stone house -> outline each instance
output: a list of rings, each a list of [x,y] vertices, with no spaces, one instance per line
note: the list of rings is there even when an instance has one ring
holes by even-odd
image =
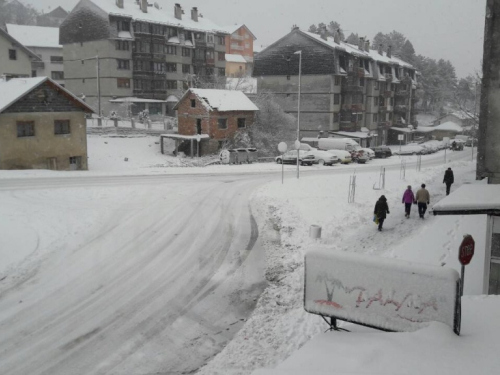
[[[178,134],[183,136],[204,135],[208,135],[209,139],[201,140],[200,147],[200,154],[209,154],[218,151],[224,144],[227,140],[232,138],[239,130],[244,130],[253,124],[255,120],[255,115],[259,108],[241,91],[207,89],[188,89],[174,108],[177,110],[178,128]]]
[[[47,76],[59,84],[64,87],[64,76],[63,53],[62,45],[59,44],[59,29],[55,27],[45,27],[24,25],[6,24],[7,32],[22,44],[28,48],[39,57],[41,61],[31,64],[33,65],[31,77],[41,76]]]
[[[386,144],[397,138],[397,133],[390,130],[394,127],[406,128],[410,125],[416,128],[417,72],[413,66],[393,55],[390,46],[385,53],[382,46],[372,50],[369,41],[360,38],[359,45],[352,45],[341,40],[338,31],[334,37],[327,36],[325,28],[318,34],[303,31],[295,26],[291,32],[266,48],[255,57],[253,75],[258,81],[258,93],[267,92],[273,94],[286,112],[297,116],[299,61],[301,56],[302,65],[301,76],[301,135],[306,137],[327,136],[333,132],[366,133],[366,144],[371,146]],[[295,53],[301,51],[300,55]]]
[[[34,70],[36,73],[37,66],[41,63],[41,59],[33,52],[0,27],[0,77],[3,76],[7,78],[26,77],[32,76]]]
[[[57,83],[47,77],[38,77],[34,78],[19,78],[8,80],[0,80],[0,169],[42,169],[65,170],[87,170],[87,149],[86,114],[94,112],[91,108]]]

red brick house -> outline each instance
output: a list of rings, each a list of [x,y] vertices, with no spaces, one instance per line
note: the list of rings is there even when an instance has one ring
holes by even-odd
[[[213,153],[220,149],[224,141],[233,137],[237,131],[243,130],[252,125],[255,119],[255,114],[259,109],[242,91],[230,90],[202,89],[189,89],[183,96],[174,108],[177,112],[178,126],[178,134],[184,136],[193,136],[199,134],[205,134],[209,136],[209,140],[202,140],[200,146],[201,154]]]

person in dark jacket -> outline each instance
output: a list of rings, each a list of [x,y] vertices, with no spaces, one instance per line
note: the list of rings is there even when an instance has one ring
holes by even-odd
[[[374,213],[378,219],[379,224],[378,225],[378,231],[382,231],[383,224],[385,219],[386,219],[386,214],[390,214],[389,210],[386,197],[382,195],[375,204]]]
[[[451,186],[454,182],[454,176],[453,172],[451,168],[448,168],[445,172],[443,182],[444,183],[446,184],[446,195],[449,195]]]

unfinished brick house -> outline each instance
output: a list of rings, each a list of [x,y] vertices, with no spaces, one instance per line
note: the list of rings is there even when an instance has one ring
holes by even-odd
[[[233,137],[238,131],[243,130],[252,125],[255,119],[255,113],[259,110],[255,104],[242,92],[238,91],[207,89],[189,89],[183,96],[174,108],[177,112],[178,126],[178,133],[182,136],[209,135],[209,138],[200,141],[200,154],[207,154],[217,152],[221,147],[225,141]]]

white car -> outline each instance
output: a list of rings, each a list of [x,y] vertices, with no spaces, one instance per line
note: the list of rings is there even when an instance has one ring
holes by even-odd
[[[352,162],[352,157],[350,152],[343,150],[338,150],[334,149],[332,150],[328,150],[327,152],[337,156],[339,159],[340,163],[344,164],[348,164]]]
[[[326,151],[312,149],[308,151],[306,151],[306,155],[310,155],[314,156],[314,162],[315,164],[324,165],[332,165],[336,163],[339,163],[340,160],[337,156]]]
[[[370,161],[371,160],[375,158],[375,153],[372,149],[368,148],[362,148],[359,150],[356,151],[363,151],[365,155],[369,157]]]
[[[393,154],[396,155],[414,155],[421,154],[425,153],[424,148],[421,146],[415,144],[413,145],[393,146],[391,148]]]

